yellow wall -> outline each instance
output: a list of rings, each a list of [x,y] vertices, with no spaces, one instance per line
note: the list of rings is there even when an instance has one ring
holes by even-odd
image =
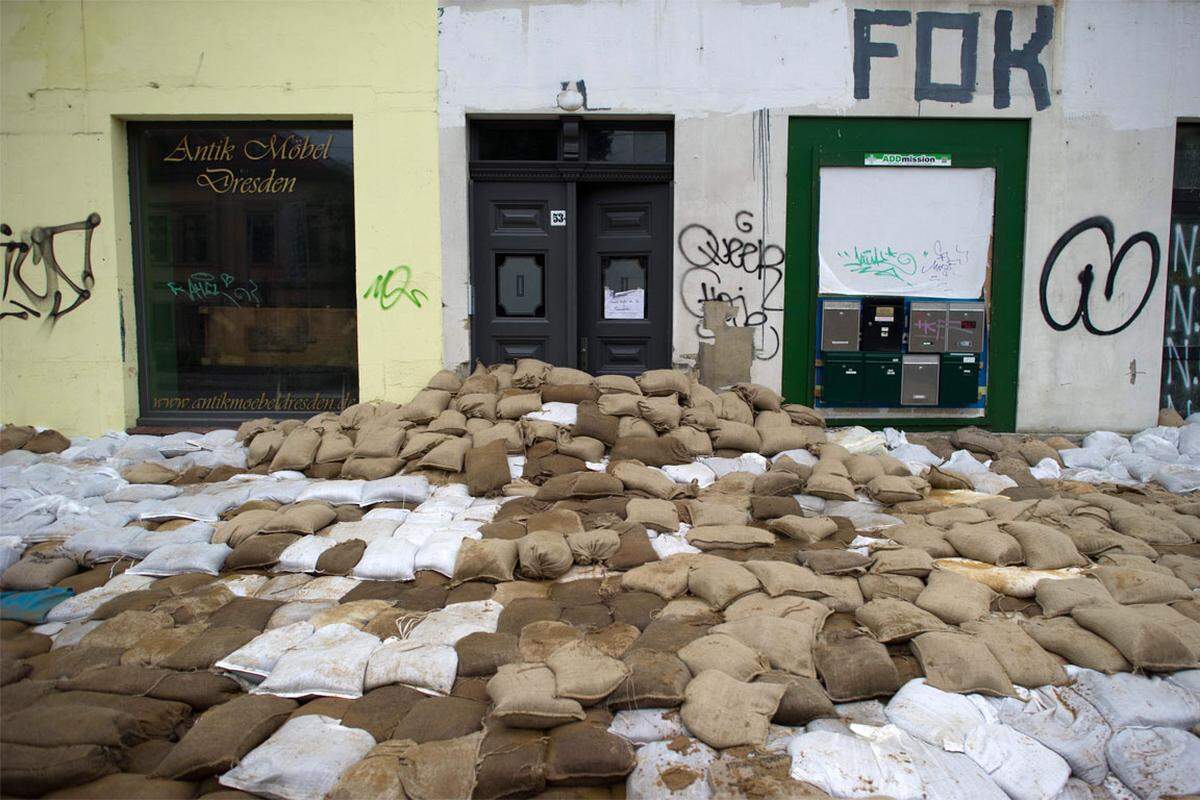
[[[82,220],[93,211],[102,216],[91,247],[95,280],[89,300],[60,320],[0,318],[0,420],[57,427],[68,434],[95,434],[132,425],[138,414],[137,357],[125,120],[346,119],[353,121],[360,398],[406,400],[441,366],[441,275],[439,239],[436,4],[434,0],[214,2],[210,0],[42,2],[0,1],[0,220],[12,226],[14,239],[27,237],[32,228]],[[376,299],[361,297],[377,276],[404,263],[412,267],[410,286],[428,297],[419,309],[403,299],[385,311]],[[79,274],[82,236],[65,234],[58,262]],[[43,273],[31,264],[23,270],[28,278]],[[8,297],[24,301],[24,292],[12,287]],[[7,299],[0,311],[17,310]]]

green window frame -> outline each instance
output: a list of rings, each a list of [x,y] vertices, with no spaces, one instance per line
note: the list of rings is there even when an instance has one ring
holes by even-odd
[[[984,417],[904,417],[869,419],[854,418],[838,419],[834,410],[828,410],[830,425],[853,424],[874,427],[898,424],[913,430],[947,429],[969,424],[1001,431],[1015,430],[1021,324],[1026,185],[1030,127],[1027,119],[912,119],[849,117],[827,118],[793,117],[789,120],[784,335],[783,392],[788,401],[814,404],[818,267],[816,233],[819,229],[820,168],[863,165],[868,153],[923,153],[950,154],[954,167],[995,169],[996,179],[991,268],[986,296],[989,307],[987,402]],[[906,169],[883,165],[877,169]]]

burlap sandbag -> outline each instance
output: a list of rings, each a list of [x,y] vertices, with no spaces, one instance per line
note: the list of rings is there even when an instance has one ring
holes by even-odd
[[[487,728],[479,753],[479,760],[475,772],[476,781],[472,796],[476,800],[499,800],[506,797],[534,795],[542,791],[546,784],[546,738],[538,731],[515,729],[491,723]],[[356,796],[345,800],[359,800]]]
[[[567,543],[576,564],[587,565],[604,562],[619,551],[622,542],[616,531],[602,528],[585,531],[568,533],[566,537]]]
[[[1088,566],[1089,560],[1079,553],[1070,537],[1055,528],[1035,522],[1020,521],[1003,523],[999,526],[1018,541],[1022,549],[1024,563],[1029,567],[1037,569],[1055,569],[1076,566]]]
[[[406,430],[400,424],[389,419],[374,418],[361,426],[354,441],[353,456],[361,458],[392,458],[397,457],[406,437]],[[329,457],[329,461],[345,460],[349,455],[343,455],[341,459]]]
[[[46,707],[35,705],[28,708],[5,715],[3,741],[7,743],[49,748],[76,745],[96,745],[115,748],[128,747],[147,737],[134,717],[117,709],[84,705],[56,705]]]
[[[0,778],[6,794],[27,797],[38,797],[60,788],[80,785],[119,771],[120,751],[95,745],[81,745],[47,748],[0,742]]]
[[[774,534],[768,531],[743,525],[714,525],[694,527],[684,536],[689,543],[702,550],[717,549],[746,549],[758,546],[771,545],[775,542]]]
[[[678,370],[658,369],[645,371],[636,380],[643,394],[650,396],[663,396],[673,394],[677,394],[682,397],[688,397],[690,390],[690,383],[686,374]]]
[[[1088,577],[1058,579],[1044,579],[1038,582],[1035,587],[1036,599],[1045,617],[1051,618],[1070,614],[1074,608],[1085,605],[1104,604],[1112,604],[1116,602],[1109,593],[1102,582]]]
[[[658,432],[666,432],[679,426],[683,411],[675,394],[659,397],[640,397],[637,403],[638,415],[652,425]]]
[[[978,525],[957,524],[947,532],[945,538],[962,557],[1002,566],[1022,563],[1023,557],[1020,545],[1015,538],[991,524]]]
[[[725,559],[715,558],[698,563],[688,575],[688,592],[704,600],[712,609],[721,610],[740,596],[759,589],[759,582],[753,573],[736,563]]]
[[[872,572],[879,574],[888,574],[918,577],[924,577],[929,574],[933,567],[933,559],[926,551],[918,548],[884,548],[873,552],[874,562],[870,568]]]
[[[7,424],[0,428],[0,454],[8,452],[15,449],[19,449],[35,435],[36,429],[31,426],[22,426]]]
[[[863,631],[849,630],[825,633],[818,637],[814,649],[815,665],[824,683],[830,698],[837,702],[849,702],[890,695],[899,687],[900,681],[896,667],[888,655],[887,648]]]
[[[614,445],[618,439],[619,425],[618,418],[610,414],[603,413],[596,402],[585,402],[578,405],[575,423],[572,428],[572,436],[584,436],[596,439],[610,446]]]
[[[760,747],[765,743],[771,718],[776,712],[786,689],[783,685],[767,683],[748,683],[737,680],[718,670],[708,670],[696,676],[687,688],[680,716],[690,732],[709,746],[720,749],[745,745]]]
[[[555,676],[555,692],[557,697],[576,700],[585,705],[591,705],[603,700],[630,676],[629,669],[623,662],[604,653],[586,641],[574,641],[566,644],[554,651],[545,661]]]
[[[866,489],[871,498],[886,505],[918,500],[922,497],[921,492],[914,488],[911,478],[887,475],[881,475],[871,479],[866,485]]]
[[[399,414],[402,419],[419,424],[425,424],[433,420],[451,404],[451,394],[446,391],[434,389],[423,389],[407,403],[400,408]]]
[[[938,528],[920,523],[909,523],[899,526],[886,528],[887,537],[904,546],[918,548],[924,550],[934,558],[954,557],[958,553],[945,538],[944,531]]]
[[[1083,628],[1071,618],[1061,618],[1022,620],[1018,623],[1041,647],[1075,665],[1109,674],[1130,671],[1132,667],[1119,650],[1103,638]]]
[[[154,776],[184,780],[198,780],[224,772],[236,765],[244,755],[264,741],[282,725],[298,704],[295,700],[268,695],[242,695],[204,712],[180,741],[154,770]]]
[[[1133,666],[1147,671],[1162,672],[1197,668],[1197,656],[1169,627],[1126,607],[1117,605],[1090,605],[1074,608],[1072,618],[1082,627],[1100,636],[1114,646]]]
[[[771,668],[766,656],[728,634],[709,634],[690,642],[678,650],[678,655],[695,676],[706,670],[719,670],[739,681],[748,681]]]
[[[924,672],[928,684],[944,691],[960,693],[977,693],[995,696],[1012,696],[1015,692],[1007,674],[983,641],[964,633],[954,632],[930,632],[915,636],[910,645]]]
[[[676,532],[679,527],[679,517],[675,505],[669,501],[660,499],[634,498],[629,500],[626,509],[626,519],[631,522],[637,522],[649,529],[661,532]]]
[[[472,496],[481,497],[498,493],[511,479],[506,453],[506,445],[501,441],[494,441],[489,444],[468,450],[465,457],[465,469],[468,489]]]
[[[886,643],[905,641],[923,633],[945,631],[949,629],[947,625],[932,614],[919,608],[913,604],[894,599],[882,598],[867,602],[855,611],[855,618],[862,625],[869,629],[878,641]]]
[[[629,570],[659,560],[659,556],[654,549],[646,532],[644,526],[638,525],[619,534],[620,540],[619,547],[607,560],[608,566],[614,570]]]
[[[687,592],[689,576],[693,560],[685,556],[675,555],[663,560],[645,564],[630,570],[620,577],[623,590],[648,592],[669,601]]]
[[[806,483],[805,492],[809,494],[829,500],[851,501],[856,499],[853,486],[849,479],[833,472],[823,470],[819,472],[815,470]]]
[[[123,470],[121,476],[131,484],[142,484],[161,485],[170,483],[178,477],[179,473],[164,465],[148,461],[144,461]]]
[[[751,424],[723,419],[718,421],[718,425],[710,434],[715,448],[745,452],[758,452],[762,445],[762,436]]]
[[[603,458],[605,450],[604,443],[591,437],[583,436],[574,436],[564,429],[558,431],[557,436],[558,453],[578,458],[586,462],[598,462]]]
[[[239,685],[232,679],[206,672],[180,673],[168,670],[128,666],[112,666],[92,669],[60,682],[59,689],[68,691],[79,690],[143,696],[186,703],[195,709],[202,710],[223,703],[241,691]]]
[[[608,469],[610,474],[620,480],[625,489],[642,492],[651,497],[662,499],[670,499],[682,494],[682,488],[663,472],[629,461],[611,462]]]
[[[486,539],[480,540],[464,539],[459,549],[454,569],[453,579],[456,583],[470,581],[500,582],[513,580],[518,554],[518,541],[502,539]]]
[[[549,531],[538,531],[529,534],[516,541],[521,573],[524,577],[535,579],[554,579],[566,573],[574,563],[573,556],[564,536],[560,533]]]
[[[556,501],[571,498],[579,498],[600,497],[621,494],[624,486],[616,476],[598,472],[588,472],[586,473],[573,473],[550,478],[536,491],[535,499],[545,501]]]
[[[553,671],[544,665],[527,663],[511,663],[500,666],[495,676],[488,681],[487,691],[494,704],[491,716],[510,727],[541,729],[553,728],[565,723],[584,719],[585,715],[578,701],[555,697],[555,676]]]
[[[671,436],[652,438],[623,436],[618,439],[612,449],[610,457],[612,461],[631,460],[639,461],[649,467],[658,467],[691,463],[693,459],[692,451],[682,439]]]
[[[605,724],[589,721],[565,725],[551,732],[546,753],[547,779],[553,785],[571,786],[604,785],[618,782],[632,771],[637,762],[633,745],[624,738],[608,732]]]
[[[814,629],[810,623],[799,619],[762,616],[748,618],[715,626],[712,630],[714,634],[727,634],[766,657],[771,668],[810,678],[816,678],[813,656]]]
[[[1126,567],[1108,566],[1100,566],[1093,569],[1090,574],[1101,582],[1115,601],[1122,604],[1167,603],[1190,598],[1190,591],[1185,583],[1180,579],[1158,573]]]
[[[466,454],[471,447],[471,441],[467,437],[447,439],[436,446],[418,461],[418,466],[423,469],[434,469],[447,472],[462,472]]]
[[[281,508],[274,517],[262,526],[261,533],[283,533],[312,534],[336,521],[338,515],[328,504],[320,502],[305,502]]]
[[[627,652],[622,659],[629,672],[627,678],[607,698],[608,707],[613,710],[649,708],[675,708],[682,704],[686,688],[692,676],[687,666],[676,654],[648,649],[639,649]]]
[[[311,466],[321,442],[321,435],[313,429],[301,426],[294,429],[286,437],[271,462],[270,471],[274,472],[282,470],[303,470]]]
[[[1070,681],[1058,658],[1043,648],[1014,621],[1001,619],[990,619],[962,623],[962,629],[982,640],[1013,682],[1018,685],[1032,688],[1049,685],[1064,685]]]
[[[952,624],[961,625],[971,620],[977,620],[987,616],[992,602],[998,595],[985,585],[960,574],[939,569],[930,573],[926,587],[915,600],[916,606],[933,614],[943,621]]]
[[[32,552],[7,568],[0,578],[0,584],[5,590],[22,591],[32,591],[47,588],[78,572],[78,565],[73,558],[38,552]]]
[[[892,598],[914,603],[926,587],[925,581],[920,578],[904,575],[890,575],[869,574],[858,577],[858,583],[864,598],[870,600],[877,598]]]

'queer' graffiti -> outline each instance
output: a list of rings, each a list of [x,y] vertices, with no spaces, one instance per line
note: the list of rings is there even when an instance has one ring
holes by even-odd
[[[777,324],[768,314],[783,311],[779,291],[783,279],[784,249],[755,235],[754,213],[744,210],[734,216],[735,235],[719,236],[707,226],[697,223],[687,225],[680,231],[677,242],[679,253],[690,266],[683,276],[680,288],[681,299],[688,313],[700,321],[695,328],[700,339],[712,339],[703,333],[704,302],[716,300],[732,303],[734,310],[733,325],[755,328],[755,359],[770,360],[780,352],[781,338]],[[760,290],[754,299],[747,298],[746,287],[752,281],[759,282]]]
[[[410,288],[411,276],[411,268],[407,265],[401,265],[393,269],[389,269],[385,274],[377,275],[373,282],[363,295],[364,299],[374,298],[378,300],[382,309],[386,310],[391,309],[402,296],[407,299],[417,308],[421,308],[423,303],[428,301],[428,295],[423,291],[416,288]]]
[[[98,213],[92,213],[82,221],[47,227],[34,227],[30,234],[30,241],[12,240],[3,242],[4,252],[4,270],[2,294],[0,294],[0,319],[11,317],[23,320],[45,316],[50,320],[55,320],[75,310],[90,298],[94,282],[91,260],[91,247],[93,231],[102,222]],[[79,278],[73,279],[58,262],[54,248],[55,238],[62,234],[77,231],[84,232],[82,268]],[[28,257],[32,254],[32,264],[41,265],[41,276],[35,277],[26,274]],[[12,230],[8,224],[0,224],[0,234],[12,237]]]

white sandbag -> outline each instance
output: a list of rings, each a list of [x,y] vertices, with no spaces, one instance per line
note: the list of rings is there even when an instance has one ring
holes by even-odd
[[[366,667],[364,686],[364,691],[391,684],[400,684],[428,693],[445,695],[450,693],[455,680],[458,662],[457,652],[453,646],[398,639],[389,639],[377,648],[371,655]]]
[[[1081,447],[1104,453],[1109,459],[1114,458],[1123,452],[1127,452],[1132,449],[1130,441],[1120,434],[1109,431],[1095,431],[1084,436]]]
[[[526,413],[521,418],[549,422],[560,427],[572,426],[576,424],[578,412],[578,404],[558,402],[544,403],[539,411]]]
[[[353,765],[362,760],[375,745],[374,737],[365,730],[343,726],[337,720],[323,715],[310,714],[291,718],[262,744],[247,754],[236,767],[220,777],[219,783],[223,786],[276,800],[322,800],[337,783],[342,774]]]
[[[330,529],[327,535],[339,543],[345,542],[353,539],[359,539],[369,544],[374,541],[391,537],[400,524],[394,520],[382,519],[364,520],[337,522]]]
[[[1200,792],[1200,739],[1191,733],[1174,728],[1126,728],[1114,734],[1107,745],[1108,761],[1114,775],[1143,800],[1157,800],[1165,796],[1190,796]]]
[[[97,527],[75,534],[63,542],[61,549],[82,563],[98,563],[117,560],[123,556],[138,536],[148,532],[143,529],[134,527],[124,528]]]
[[[270,674],[279,658],[286,652],[301,644],[311,637],[315,631],[311,623],[302,621],[285,626],[267,630],[215,663],[214,668],[253,678],[263,678]]]
[[[281,655],[267,678],[253,692],[261,694],[271,694],[286,697],[303,697],[314,695],[354,698],[362,696],[366,666],[371,654],[380,644],[380,639],[345,623],[337,623],[320,628],[307,639]]]
[[[451,535],[433,537],[420,546],[414,560],[414,569],[421,570],[435,571],[447,577],[452,577],[454,573],[454,565],[464,537]]]
[[[526,456],[521,456],[507,455],[506,460],[508,465],[510,480],[513,481],[520,479],[524,472],[526,461]]]
[[[396,521],[397,527],[405,522],[411,513],[410,509],[383,507],[371,509],[365,513],[362,519],[364,520],[387,519]]]
[[[361,492],[360,503],[364,506],[385,502],[421,503],[428,499],[430,492],[429,480],[423,476],[408,476],[397,475],[389,477],[365,482]]]
[[[890,724],[885,712],[885,706],[878,700],[866,700],[834,704],[835,712],[840,720],[848,724],[857,724],[878,727]]]
[[[700,459],[700,463],[711,469],[718,478],[736,472],[745,472],[755,475],[759,475],[767,471],[770,462],[762,455],[755,453],[745,453],[736,458],[710,457]]]
[[[51,636],[52,640],[51,650],[55,650],[76,645],[92,630],[102,624],[102,620],[78,620],[68,623],[51,623],[32,629],[36,633]],[[51,628],[58,629],[51,632]],[[42,627],[46,630],[37,630]]]
[[[1181,455],[1189,457],[1200,456],[1200,414],[1189,415],[1188,424],[1179,429],[1178,442],[1178,450]]]
[[[1167,681],[1175,685],[1190,691],[1200,697],[1200,669],[1193,669],[1191,670],[1183,670],[1163,676]]]
[[[797,735],[787,747],[792,759],[790,775],[793,779],[810,783],[836,797],[861,797],[880,795],[899,800],[916,800],[923,797],[921,779],[910,759],[889,738],[876,741],[857,736],[849,736],[826,732],[813,732]]]
[[[788,458],[797,463],[803,466],[814,467],[818,461],[818,458],[806,449],[801,448],[785,450],[773,455],[770,460],[773,463],[777,462],[783,458]]]
[[[1173,441],[1158,433],[1161,429],[1148,429],[1132,436],[1130,441],[1133,453],[1145,456],[1159,461],[1174,462],[1179,460],[1180,455],[1177,448],[1178,440],[1178,430],[1171,428],[1166,430],[1176,431]],[[1124,455],[1118,457],[1123,460]]]
[[[494,633],[497,628],[500,614],[503,609],[501,604],[489,599],[487,600],[457,603],[429,613],[421,622],[416,625],[408,637],[409,641],[452,646],[467,635],[477,632]]]
[[[20,538],[16,536],[0,536],[0,573],[19,561],[25,548]]]
[[[338,542],[328,536],[306,535],[290,544],[280,553],[278,561],[272,570],[276,572],[315,572],[317,562],[323,552],[335,546]]]
[[[1040,460],[1037,464],[1030,468],[1030,472],[1033,477],[1039,480],[1056,480],[1060,478],[1062,474],[1062,469],[1059,463],[1053,459],[1048,457]]]
[[[123,555],[134,558],[143,558],[163,546],[171,544],[210,544],[215,528],[210,522],[194,521],[184,526],[170,531],[151,531],[134,529],[139,531],[124,548]]]
[[[414,565],[418,547],[404,538],[387,538],[374,540],[368,544],[360,560],[350,572],[353,577],[366,580],[409,581],[415,577]]]
[[[265,575],[251,574],[236,574],[219,577],[214,583],[223,585],[237,597],[253,597],[267,583],[268,579]]]
[[[68,598],[50,609],[46,617],[46,622],[68,622],[88,617],[105,602],[124,593],[143,589],[155,580],[153,576],[132,574],[128,571],[111,579],[104,585]]]
[[[216,576],[232,548],[225,544],[187,543],[163,545],[154,550],[141,561],[126,572],[136,575],[168,576],[186,573],[202,573]]]
[[[980,766],[964,754],[949,752],[920,740],[892,725],[880,727],[855,725],[850,726],[852,733],[872,741],[885,742],[894,747],[897,756],[908,759],[918,774],[923,790],[921,797],[940,800],[1008,800],[1007,795]]]
[[[829,505],[830,501],[814,495],[800,494],[791,495],[800,506],[805,516],[827,516],[825,509]]]
[[[890,450],[889,455],[905,463],[911,473],[915,475],[922,474],[931,466],[938,466],[942,465],[942,459],[935,454],[925,446],[909,443],[904,443]]]
[[[287,593],[287,599],[298,600],[323,600],[338,601],[343,596],[358,586],[362,582],[356,579],[344,576],[327,575],[317,577],[295,588]],[[282,596],[275,599],[284,599]]]
[[[181,487],[169,485],[149,484],[126,484],[104,495],[104,500],[109,503],[120,502],[138,502],[146,500],[165,500],[179,496],[184,491]]]
[[[333,607],[336,603],[331,600],[292,600],[285,603],[274,610],[265,626],[265,630],[272,630],[293,625],[297,623],[310,621],[319,614]]]
[[[974,728],[968,734],[965,744],[965,753],[989,774],[992,780],[1013,800],[1042,800],[1053,797],[1064,788],[1071,773],[1070,767],[1063,758],[1030,737],[1003,724],[989,723]]]
[[[1200,722],[1200,697],[1185,689],[1162,678],[1122,673],[1110,675],[1068,664],[1065,669],[1074,680],[1073,690],[1091,703],[1114,730],[1126,727],[1174,727],[1188,729]]]
[[[631,709],[616,712],[608,729],[610,733],[620,736],[638,745],[654,742],[664,742],[679,736],[688,736],[688,732],[682,722],[678,709]]]
[[[907,682],[889,701],[884,709],[887,721],[909,734],[932,745],[951,751],[962,752],[970,732],[977,727],[997,719],[996,714],[980,696],[945,692],[927,684],[924,678],[917,678]]]
[[[324,480],[314,481],[306,485],[296,498],[296,502],[302,502],[311,500],[327,502],[334,505],[353,504],[360,504],[366,480],[340,480]]]
[[[1178,494],[1190,493],[1200,488],[1200,467],[1187,464],[1164,464],[1152,475],[1153,479],[1159,483],[1168,491]]]
[[[1037,583],[1042,580],[1053,580],[1079,577],[1083,572],[1082,568],[1072,567],[1056,569],[1036,569],[1020,566],[996,566],[988,563],[958,557],[934,559],[935,568],[954,572],[986,585],[994,591],[1007,596],[1026,599],[1035,597]]]
[[[1029,693],[1028,699],[1006,698],[987,698],[1003,723],[1032,738],[1064,758],[1074,774],[1091,784],[1100,784],[1108,771],[1105,746],[1112,732],[1111,728],[1095,708],[1078,694],[1066,687],[1043,687]]]
[[[222,513],[245,502],[249,494],[249,487],[235,487],[219,494],[187,494],[159,502],[156,507],[141,514],[140,519],[151,520],[179,518],[205,521],[214,523],[218,521]]]
[[[625,793],[628,800],[658,800],[663,797],[675,800],[711,800],[713,792],[705,778],[708,768],[718,757],[717,751],[699,741],[689,741],[687,747],[679,750],[672,749],[672,742],[657,741],[639,748],[636,753],[637,764],[626,779]],[[663,778],[678,775],[696,776],[692,781],[681,788],[675,788]]]
[[[825,434],[827,441],[840,445],[853,454],[878,455],[886,453],[887,449],[887,438],[882,432],[874,432],[862,426],[852,426]]]
[[[1009,477],[988,471],[972,473],[968,477],[975,491],[994,495],[998,495],[1006,489],[1016,487],[1016,481]]]
[[[957,450],[941,465],[942,469],[968,476],[988,471],[988,466],[979,462],[968,450]]]
[[[1081,448],[1071,448],[1058,451],[1065,466],[1071,468],[1102,470],[1106,469],[1111,459],[1107,453],[1099,449]]]
[[[299,496],[312,481],[307,479],[291,480],[278,480],[270,478],[253,482],[249,486],[248,498],[252,500],[262,500],[276,502],[284,505],[294,503]]]
[[[661,561],[671,556],[679,553],[698,553],[702,551],[688,542],[683,534],[673,534],[659,533],[650,539],[650,544]]]
[[[715,482],[717,478],[716,474],[711,468],[700,462],[693,462],[688,464],[678,465],[665,465],[661,470],[670,477],[675,483],[686,485],[695,480],[699,488],[703,489]]]

